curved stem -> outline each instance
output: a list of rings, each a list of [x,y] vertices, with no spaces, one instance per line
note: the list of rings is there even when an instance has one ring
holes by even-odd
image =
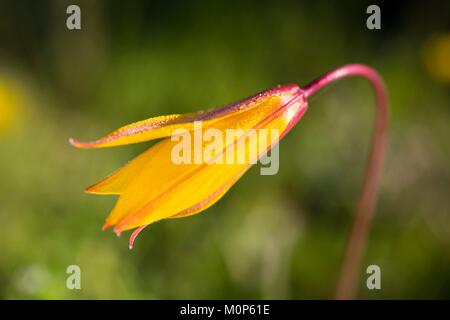
[[[335,295],[335,299],[351,299],[355,297],[360,271],[363,254],[366,248],[367,240],[377,198],[381,173],[386,146],[388,122],[388,100],[387,91],[383,81],[379,74],[374,70],[368,66],[357,64],[352,64],[343,66],[324,75],[303,88],[305,96],[309,97],[327,85],[342,78],[350,76],[360,76],[369,80],[374,88],[376,97],[376,116],[371,148],[367,168],[354,219],[347,243]]]

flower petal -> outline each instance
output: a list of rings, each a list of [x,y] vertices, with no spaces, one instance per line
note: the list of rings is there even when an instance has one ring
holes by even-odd
[[[256,107],[268,97],[280,96],[292,90],[300,90],[296,85],[287,85],[274,89],[269,89],[239,102],[221,108],[186,114],[179,114],[155,117],[140,121],[124,126],[105,136],[97,140],[88,142],[81,142],[72,138],[68,141],[74,146],[80,148],[102,148],[142,142],[169,136],[171,135],[173,131],[179,128],[183,128],[190,131],[193,130],[193,125],[194,121],[203,121],[205,126],[219,120]]]

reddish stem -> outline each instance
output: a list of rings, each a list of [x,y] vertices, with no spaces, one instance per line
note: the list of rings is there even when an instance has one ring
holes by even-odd
[[[355,297],[358,283],[363,255],[366,248],[369,230],[374,213],[374,209],[376,204],[382,167],[386,148],[388,121],[388,100],[387,91],[383,81],[379,74],[371,68],[364,65],[356,64],[351,64],[340,67],[326,74],[309,84],[304,89],[304,93],[307,98],[314,94],[325,86],[335,81],[348,76],[360,76],[369,80],[374,88],[376,97],[376,116],[371,149],[365,176],[356,211],[353,223],[348,240],[335,295],[335,299],[351,299]]]

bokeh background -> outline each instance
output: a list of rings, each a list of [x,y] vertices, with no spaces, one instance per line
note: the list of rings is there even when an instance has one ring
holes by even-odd
[[[382,290],[368,291],[363,271],[358,298],[450,298],[450,1],[377,1],[382,13],[382,30],[366,29],[368,1],[266,1],[234,3],[227,1],[46,1],[0,0],[0,297],[4,299],[59,299],[270,298],[279,299],[332,298],[366,160],[373,117],[373,94],[367,82],[356,78],[342,80],[313,98],[308,113],[280,145],[280,172],[274,176],[260,176],[258,166],[245,175],[219,203],[196,217],[158,222],[142,232],[133,251],[128,250],[128,233],[119,238],[99,229],[115,202],[115,197],[85,195],[82,190],[119,167],[152,143],[100,150],[78,150],[68,145],[68,138],[93,139],[127,123],[157,115],[196,111],[230,103],[275,85],[289,83],[305,84],[328,70],[344,64],[358,62],[373,66],[384,76],[392,99],[390,140],[379,204],[363,265],[378,264],[382,271]],[[66,27],[66,6],[78,3],[82,13],[82,31],[69,31]],[[82,290],[66,289],[66,268],[74,263],[82,268]]]

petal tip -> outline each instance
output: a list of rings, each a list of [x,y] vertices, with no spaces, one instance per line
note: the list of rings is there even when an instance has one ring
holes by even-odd
[[[69,138],[69,140],[68,140],[71,145],[77,148],[86,148],[86,144],[79,141],[73,138]]]
[[[141,226],[135,230],[133,232],[131,236],[130,235],[129,244],[129,249],[132,250],[134,246],[134,243],[137,237],[142,230],[148,226],[149,225],[144,225],[142,226]]]
[[[82,142],[73,138],[69,138],[69,143],[73,146],[80,149],[85,149],[100,148],[105,147],[104,142],[103,145],[101,140],[99,140],[86,142]]]
[[[97,194],[96,190],[95,189],[95,188],[97,184],[95,184],[90,186],[86,188],[85,188],[84,192],[90,194]]]
[[[107,221],[102,227],[102,229],[101,227],[102,231],[104,231],[111,227],[111,223],[110,225]]]

